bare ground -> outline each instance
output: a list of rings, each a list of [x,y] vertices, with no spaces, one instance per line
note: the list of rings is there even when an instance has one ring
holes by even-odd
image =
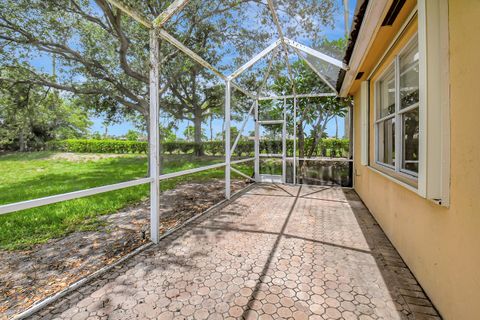
[[[100,217],[102,224],[96,231],[76,232],[60,239],[55,239],[26,251],[0,251],[0,319],[10,317],[26,309],[34,303],[56,293],[71,284],[101,268],[112,263],[147,242],[149,237],[149,204],[146,202],[139,205],[127,208],[115,214]],[[214,204],[223,200],[224,182],[220,180],[215,180],[210,182],[181,184],[175,189],[164,192],[161,197],[161,208],[160,233],[164,232],[174,228],[190,218],[206,210]],[[246,186],[246,181],[232,181],[232,190],[236,191]]]

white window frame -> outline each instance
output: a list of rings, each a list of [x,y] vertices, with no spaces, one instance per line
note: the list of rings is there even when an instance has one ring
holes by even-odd
[[[420,115],[421,126],[426,131],[421,134],[419,143],[420,149],[420,156],[426,159],[419,162],[419,180],[418,193],[424,197],[438,204],[446,207],[450,207],[450,81],[449,64],[450,60],[449,51],[449,31],[448,0],[418,0],[417,6],[418,10],[418,31],[420,62],[420,102],[425,105]]]
[[[417,47],[419,52],[420,50],[420,46],[417,31],[411,38],[405,46],[401,49],[396,58],[396,61],[398,70],[398,74],[396,79],[398,87],[398,97],[396,103],[398,103],[397,109],[398,117],[396,121],[399,121],[398,129],[400,134],[398,138],[400,145],[399,151],[401,151],[400,157],[397,169],[401,172],[414,177],[418,179],[418,172],[416,172],[403,168],[402,167],[404,159],[403,160],[404,152],[404,141],[403,122],[402,115],[407,112],[411,111],[418,108],[419,118],[419,143],[421,139],[421,135],[426,131],[421,128],[422,123],[420,119],[422,106],[420,99],[420,93],[424,88],[420,83],[420,71],[418,76],[419,78],[419,101],[416,103],[402,109],[401,110],[400,89],[400,79],[402,75],[400,71],[400,60],[401,56],[412,44],[415,39],[417,42]],[[420,164],[420,144],[419,146],[419,150],[417,150],[419,157],[418,164]],[[419,58],[418,64],[419,70],[421,62]],[[418,51],[419,56],[421,55]],[[406,70],[404,73],[408,72]]]
[[[376,125],[374,125],[374,166],[369,166],[372,170],[394,182],[441,206],[450,207],[450,92],[449,55],[448,0],[418,0],[417,6],[395,37],[384,54],[369,75],[368,80],[373,76],[387,54],[397,41],[415,15],[418,19],[418,28],[417,35],[420,59],[419,60],[419,101],[420,105],[419,112],[419,160],[417,184],[413,185],[405,182],[401,175],[392,170],[377,170],[385,167],[380,164],[378,166],[376,161],[377,153],[377,140]],[[377,104],[377,97],[374,86],[373,104]],[[374,110],[374,117],[376,121],[376,110]]]
[[[396,117],[397,108],[396,93],[395,96],[395,110],[393,114],[390,114],[377,119],[377,115],[379,114],[380,94],[379,85],[380,87],[380,82],[384,80],[385,76],[389,73],[393,66],[394,79],[395,83],[395,90],[397,90],[396,85],[397,84],[396,77],[396,71],[395,60],[387,65],[373,85],[374,91],[374,155],[375,163],[380,166],[395,171],[396,166],[388,163],[383,162],[379,160],[379,148],[380,144],[379,135],[378,124],[386,121],[390,119],[395,119],[395,139],[397,136],[397,126],[398,128]],[[396,138],[394,143],[395,151],[395,155],[397,152],[396,148],[397,146]],[[395,161],[396,164],[396,158]]]
[[[376,164],[395,174],[405,178],[407,182],[411,180],[414,182],[418,181],[418,173],[407,169],[402,168],[403,158],[403,128],[402,115],[407,112],[418,108],[420,116],[422,114],[421,110],[423,107],[420,101],[401,110],[400,91],[400,59],[403,53],[416,41],[419,49],[418,33],[415,33],[395,56],[393,60],[382,72],[374,83],[374,115],[375,153],[374,158]],[[393,165],[386,163],[380,161],[378,152],[380,140],[378,125],[391,118],[395,119],[395,138],[394,142],[395,156],[395,164]],[[393,67],[395,86],[395,109],[394,113],[378,118],[380,105],[380,101],[379,94],[381,93],[379,87],[380,83]],[[420,74],[419,77],[419,89],[425,88],[420,83]],[[421,137],[424,131],[420,127],[419,132]],[[419,121],[419,127],[423,124]],[[419,167],[421,160],[419,156]],[[410,183],[415,186],[417,183]],[[421,61],[418,62],[420,66]],[[419,142],[421,139],[419,136]]]
[[[360,115],[361,119],[361,150],[360,148],[361,156],[361,165],[366,166],[368,165],[369,153],[368,155],[369,149],[369,98],[370,100],[369,92],[370,88],[369,81],[362,81],[361,85],[360,98],[360,105],[361,111]]]

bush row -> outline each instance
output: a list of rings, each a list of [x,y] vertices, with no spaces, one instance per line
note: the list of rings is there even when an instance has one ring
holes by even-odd
[[[112,140],[78,139],[66,139],[68,140],[52,141],[48,142],[47,147],[50,150],[66,152],[89,153],[116,153],[120,154],[133,153],[146,153],[148,149],[148,145],[147,142],[134,141]]]
[[[75,139],[64,140],[49,142],[48,149],[56,151],[86,153],[116,153],[120,154],[137,153],[147,153],[148,149],[148,142],[113,140]],[[162,143],[163,152],[167,154],[185,154],[196,153],[201,147],[206,154],[213,155],[224,155],[224,145],[223,141],[208,141],[199,145],[193,142],[179,141]],[[314,152],[314,156],[343,157],[348,156],[349,141],[345,139],[323,138]],[[271,140],[269,141],[260,141],[260,153],[279,154],[282,152],[282,140]],[[240,156],[254,155],[254,141],[250,140],[243,140],[238,143],[233,155]],[[287,142],[287,154],[293,154],[293,140],[289,139]],[[306,150],[310,150],[312,140],[308,139],[305,142]]]

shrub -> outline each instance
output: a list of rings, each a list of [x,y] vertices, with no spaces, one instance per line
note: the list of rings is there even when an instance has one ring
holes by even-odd
[[[80,139],[66,139],[68,140],[55,141],[48,143],[48,149],[66,152],[89,153],[146,153],[148,149],[148,142],[112,140],[98,140],[90,139],[92,140]]]
[[[163,142],[163,152],[165,153],[172,154],[176,151],[178,151],[178,145],[176,141],[172,141],[174,142]]]
[[[222,141],[209,141],[204,143],[203,144],[205,153],[215,156],[216,155],[220,155],[224,154],[224,142]]]
[[[249,155],[254,154],[254,141],[248,140],[240,140],[238,143],[234,152],[237,156],[240,156],[245,155],[245,156]]]
[[[83,139],[67,139],[69,140],[52,141],[47,144],[48,150],[53,150],[67,152],[90,153],[148,153],[148,142],[134,141]],[[163,153],[174,154],[189,154],[198,151],[201,147],[206,154],[215,156],[224,155],[224,141],[206,141],[200,145],[193,142],[182,141],[162,142]],[[349,139],[324,138],[319,143],[313,154],[314,156],[333,157],[347,157],[349,148]],[[264,140],[260,142],[260,152],[272,154],[282,154],[282,140]],[[250,140],[240,140],[234,152],[235,156],[246,156],[254,154],[254,141]],[[286,142],[288,155],[293,155],[293,140],[289,138]],[[305,147],[308,151],[312,144],[312,139],[305,139]]]
[[[181,141],[177,142],[178,146],[178,151],[185,154],[190,153],[195,150],[194,149],[195,143],[192,142]]]

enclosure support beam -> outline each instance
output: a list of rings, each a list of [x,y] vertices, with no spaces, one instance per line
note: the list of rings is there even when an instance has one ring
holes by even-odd
[[[180,11],[188,4],[189,0],[176,0],[170,4],[168,8],[163,11],[158,17],[154,19],[153,24],[155,28],[159,28],[163,26],[174,14]]]
[[[348,66],[339,60],[329,56],[309,47],[287,38],[284,38],[285,42],[292,47],[300,50],[306,53],[324,61],[336,66],[342,69],[347,70]]]
[[[285,52],[285,61],[288,73],[288,75],[292,84],[292,90],[294,95],[296,95],[296,91],[293,74],[291,68],[288,55],[288,46],[286,42],[286,39],[283,34],[282,28],[279,21],[278,16],[276,12],[273,0],[267,0],[269,9],[271,13],[272,17],[273,20],[279,34],[281,43],[283,48]]]
[[[262,97],[258,97],[258,100],[262,101],[267,100],[277,100],[284,99],[303,98],[309,98],[322,97],[326,97],[337,96],[337,94],[335,93],[318,93],[314,94],[298,94],[290,95],[278,96]]]
[[[296,156],[296,149],[297,143],[296,139],[297,133],[297,99],[298,98],[294,97],[293,106],[294,107],[293,112],[293,116],[294,122],[293,120],[294,125],[293,132],[293,184],[296,185],[296,170],[297,166],[296,161],[297,161]]]
[[[216,75],[222,79],[226,81],[227,77],[224,75],[216,68],[206,61],[201,57],[183,44],[165,30],[163,29],[157,29],[158,36],[162,38],[178,49],[186,54],[190,58],[211,71]],[[256,96],[249,92],[232,81],[231,82],[231,86],[235,88],[251,98],[256,98]]]
[[[146,27],[150,29],[152,28],[152,23],[149,21],[150,20],[120,0],[106,0],[109,2],[114,6],[132,18]]]
[[[286,154],[287,150],[286,143],[286,136],[287,132],[286,127],[287,120],[286,115],[287,110],[286,99],[284,99],[283,111],[283,115],[282,136],[282,182],[286,184]]]
[[[135,186],[151,183],[152,179],[148,177],[135,180],[128,181],[109,185],[91,188],[77,191],[50,196],[29,200],[18,202],[2,205],[0,205],[0,215],[22,210],[33,208],[66,201],[94,195]]]
[[[240,171],[232,167],[231,166],[231,170],[241,176],[245,178],[250,180],[254,181],[256,180],[252,178]]]
[[[230,150],[231,146],[230,137],[230,125],[231,117],[230,113],[231,95],[231,83],[227,79],[225,89],[225,111],[224,109],[225,117],[225,158],[226,156],[225,163],[226,163],[225,170],[225,195],[226,199],[230,199],[231,193],[231,185],[230,181],[231,171],[231,154]]]
[[[267,83],[268,79],[269,76],[278,51],[278,47],[276,48],[275,48],[270,59],[268,66],[261,84],[258,90],[257,91],[257,97],[259,97],[262,93]]]
[[[150,33],[150,99],[149,122],[149,135],[150,139],[149,144],[149,152],[150,176],[152,179],[150,190],[150,217],[151,239],[154,243],[158,243],[159,237],[159,202],[160,182],[159,177],[160,173],[159,144],[159,68],[158,60],[159,54],[159,42],[153,30]]]
[[[255,180],[260,183],[260,168],[259,149],[260,151],[259,144],[259,119],[258,100],[255,100],[254,116],[255,124],[255,130],[254,147],[254,151],[255,159],[254,166]]]
[[[254,108],[255,104],[256,103],[253,103],[247,114],[246,118],[245,118],[239,131],[233,145],[231,149],[231,154],[234,154],[234,152],[240,139],[250,116]]]
[[[163,29],[158,29],[158,36],[159,36],[184,53],[193,60],[211,71],[216,75],[222,79],[226,80],[226,77],[217,69],[210,64],[179,41],[165,30]]]
[[[231,81],[237,77],[241,74],[246,70],[252,66],[261,59],[279,46],[281,42],[281,40],[276,40],[275,42],[270,45],[250,60],[238,69],[228,77]]]
[[[295,48],[294,49],[297,54],[298,58],[299,58],[305,62],[310,68],[313,72],[317,74],[326,85],[332,89],[335,94],[337,94],[337,90],[336,89],[313,65],[309,60],[302,55],[299,49]]]

